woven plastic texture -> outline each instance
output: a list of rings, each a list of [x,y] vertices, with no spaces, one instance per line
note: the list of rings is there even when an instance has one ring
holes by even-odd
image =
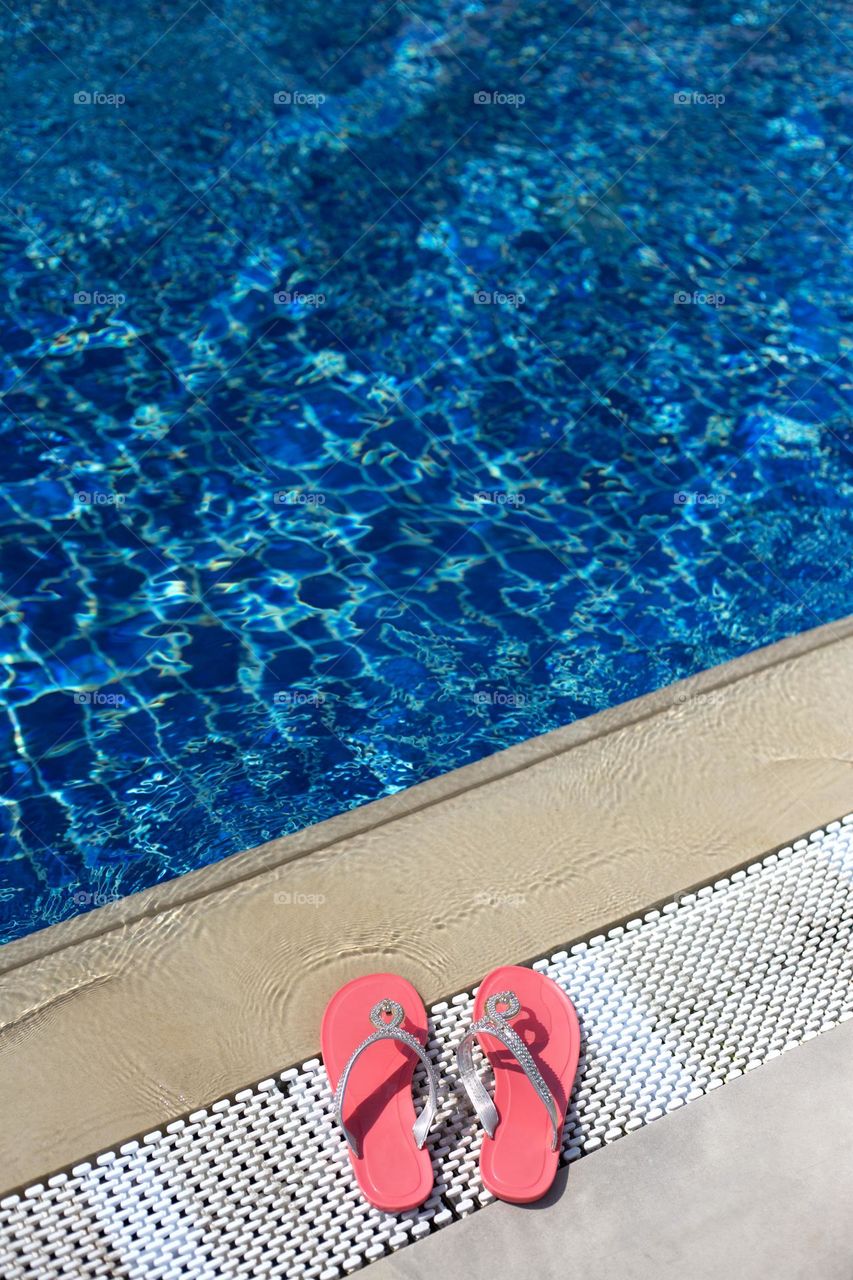
[[[351,1174],[322,1064],[315,1059],[148,1135],[0,1201],[0,1274],[7,1280],[80,1280],[84,1277],[213,1280],[223,1277],[300,1277],[333,1280],[481,1209],[491,1198],[477,1176],[481,1132],[455,1076],[455,1048],[471,1019],[472,995],[466,992],[432,1008],[429,1052],[446,1084],[446,1095],[429,1141],[436,1174],[435,1193],[422,1208],[396,1218],[363,1203]],[[535,963],[568,990],[581,1016],[584,1038],[579,1074],[564,1133],[562,1159],[566,1163],[622,1137],[853,1016],[853,814],[747,868],[595,938]],[[414,1080],[423,1100],[422,1068]]]

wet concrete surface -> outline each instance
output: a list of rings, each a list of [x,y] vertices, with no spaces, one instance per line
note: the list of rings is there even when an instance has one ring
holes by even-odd
[[[754,654],[391,798],[2,949],[0,1005],[0,1188],[16,1186],[201,1106],[317,1052],[321,1012],[337,985],[363,972],[394,969],[415,983],[427,1003],[467,987],[496,963],[530,959],[742,864],[846,812],[853,803],[851,682],[853,646],[849,623],[835,625]]]

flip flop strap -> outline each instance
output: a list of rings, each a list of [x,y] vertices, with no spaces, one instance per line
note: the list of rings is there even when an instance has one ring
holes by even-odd
[[[521,1007],[517,995],[510,990],[492,995],[486,1002],[486,1014],[473,1025],[457,1047],[456,1054],[460,1078],[477,1113],[489,1137],[493,1137],[499,1120],[497,1109],[479,1077],[473,1063],[473,1042],[477,1036],[485,1034],[498,1039],[514,1056],[547,1111],[552,1127],[552,1151],[558,1150],[560,1119],[556,1103],[527,1047],[521,1038],[508,1023],[508,1019],[516,1016]],[[504,1013],[498,1012],[498,1003],[508,1006]]]
[[[336,1119],[342,1128],[348,1144],[356,1156],[360,1156],[358,1141],[346,1125],[343,1118],[344,1096],[352,1068],[361,1054],[372,1045],[390,1039],[398,1041],[413,1050],[426,1068],[429,1092],[428,1099],[412,1129],[417,1147],[422,1148],[437,1111],[437,1079],[435,1071],[421,1043],[411,1034],[402,1028],[404,1013],[401,1004],[389,999],[385,999],[378,1002],[370,1011],[370,1020],[377,1029],[358,1046],[349,1059],[340,1077],[334,1097],[334,1110]],[[384,1022],[382,1014],[390,1014],[390,1022]]]

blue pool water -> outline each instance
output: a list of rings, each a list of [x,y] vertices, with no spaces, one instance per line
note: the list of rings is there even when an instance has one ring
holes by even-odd
[[[112,1],[0,11],[5,67],[0,154],[3,271],[0,538],[3,662],[2,939],[8,939],[422,780],[759,646],[846,614],[853,604],[850,389],[851,23],[842,3],[477,3],[207,2],[117,4]]]

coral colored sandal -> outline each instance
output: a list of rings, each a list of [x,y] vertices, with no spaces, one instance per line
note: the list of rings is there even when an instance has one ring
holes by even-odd
[[[539,971],[516,966],[505,966],[492,971],[479,986],[474,1007],[474,1023],[456,1050],[460,1077],[486,1131],[479,1164],[484,1185],[499,1199],[522,1204],[537,1200],[549,1190],[557,1170],[564,1119],[577,1068],[580,1045],[580,1030],[574,1006],[560,986]],[[493,1102],[473,1067],[473,1038],[477,1036],[494,1070],[495,1088]]]
[[[344,1132],[357,1181],[367,1201],[387,1213],[401,1213],[419,1206],[428,1198],[434,1183],[430,1155],[422,1148],[438,1107],[436,1074],[423,1048],[428,1037],[426,1008],[413,985],[394,974],[376,974],[355,979],[338,990],[325,1009],[321,1032],[322,1055],[334,1097],[335,1115]],[[428,1071],[429,1098],[416,1121],[411,1091],[412,1077],[419,1058]]]

